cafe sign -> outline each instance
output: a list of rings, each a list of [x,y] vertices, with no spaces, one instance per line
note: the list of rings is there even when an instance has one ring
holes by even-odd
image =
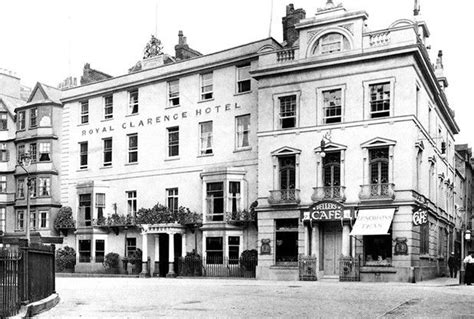
[[[309,207],[309,209],[301,212],[302,221],[330,221],[353,218],[353,210],[349,209],[345,210],[343,205],[335,201],[325,200],[316,203]]]
[[[413,212],[412,219],[413,224],[414,226],[418,226],[426,224],[428,221],[428,215],[426,210],[422,210],[420,209],[418,210]]]

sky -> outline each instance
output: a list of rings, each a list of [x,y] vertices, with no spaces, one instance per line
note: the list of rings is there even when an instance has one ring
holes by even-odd
[[[22,83],[31,87],[38,81],[54,86],[70,75],[80,78],[85,63],[90,63],[91,67],[114,76],[126,74],[128,69],[141,59],[145,45],[154,33],[163,42],[165,52],[174,55],[174,46],[178,40],[178,31],[182,29],[191,48],[207,54],[268,37],[269,33],[278,41],[282,41],[282,30],[281,19],[285,14],[286,4],[293,3],[296,8],[304,8],[307,17],[314,16],[318,7],[324,7],[326,0],[273,0],[273,12],[271,8],[272,0],[201,0],[197,1],[187,0],[0,0],[0,68],[12,70],[22,79]],[[474,127],[471,123],[472,110],[465,92],[471,92],[470,75],[474,74],[474,65],[471,61],[472,45],[464,38],[472,28],[471,21],[474,10],[474,1],[462,0],[449,2],[420,0],[421,8],[421,18],[426,21],[431,34],[429,40],[431,61],[435,63],[438,50],[443,50],[443,61],[449,85],[446,92],[451,108],[455,110],[457,122],[462,132],[456,136],[456,143],[467,143],[474,146]],[[335,4],[342,3],[346,9],[365,10],[369,16],[367,23],[370,30],[379,30],[387,27],[396,20],[403,18],[412,18],[414,0],[335,0]]]

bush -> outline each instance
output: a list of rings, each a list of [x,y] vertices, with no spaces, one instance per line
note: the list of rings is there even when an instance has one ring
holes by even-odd
[[[142,270],[142,253],[141,249],[137,248],[135,252],[131,253],[128,257],[128,261],[133,265],[134,265],[134,273],[140,273]]]
[[[253,249],[251,250],[247,250],[243,251],[240,257],[240,264],[244,271],[245,270],[250,271],[254,271],[257,265],[258,259],[258,254],[257,250]]]
[[[73,219],[72,212],[72,208],[68,206],[64,206],[59,209],[59,210],[56,218],[54,222],[54,227],[56,230],[63,229],[71,228],[75,228],[75,223]]]
[[[76,262],[76,252],[73,247],[66,246],[65,247],[57,250],[56,253],[56,271],[60,272],[65,270],[66,269],[74,269]]]
[[[116,253],[111,252],[106,255],[105,256],[104,260],[103,265],[106,270],[113,269],[118,269],[120,260],[119,255]]]

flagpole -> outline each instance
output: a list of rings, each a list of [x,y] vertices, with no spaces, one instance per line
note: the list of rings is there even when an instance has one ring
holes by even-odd
[[[271,2],[270,14],[269,29],[268,37],[271,37],[272,22],[273,14],[273,0],[270,0]]]

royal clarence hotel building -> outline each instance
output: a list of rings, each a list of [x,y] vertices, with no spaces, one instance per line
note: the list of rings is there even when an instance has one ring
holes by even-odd
[[[454,136],[459,130],[445,96],[447,81],[443,74],[442,54],[432,63],[427,52],[428,28],[416,13],[414,20],[399,20],[381,30],[371,31],[366,26],[368,16],[365,11],[349,11],[328,1],[326,6],[307,19],[305,11],[289,5],[283,21],[284,43],[269,38],[204,56],[188,47],[181,31],[174,58],[161,52],[160,42],[154,37],[147,47],[144,58],[126,75],[105,79],[63,91],[63,110],[61,148],[61,203],[73,209],[78,224],[74,235],[65,237],[64,242],[78,251],[77,271],[100,271],[105,253],[114,252],[124,256],[138,247],[143,251],[143,261],[150,260],[151,272],[159,276],[174,275],[174,258],[195,251],[215,263],[237,258],[245,250],[256,249],[258,253],[257,279],[298,279],[305,272],[313,279],[341,277],[370,281],[401,281],[420,280],[441,275],[446,269],[447,254],[452,248],[454,231]],[[158,202],[177,212],[181,205],[202,216],[202,222],[190,228],[176,223],[153,223],[112,231],[95,222],[113,214],[135,216],[140,208],[151,208]],[[256,225],[231,222],[243,211],[257,212]],[[301,268],[297,263],[303,260],[312,267]]]

